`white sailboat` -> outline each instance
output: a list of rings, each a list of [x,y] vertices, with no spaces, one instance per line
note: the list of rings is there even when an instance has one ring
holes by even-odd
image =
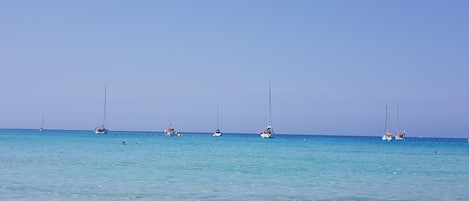
[[[385,122],[384,130],[384,134],[382,136],[382,140],[385,141],[391,141],[393,140],[393,136],[390,132],[389,133],[387,129],[388,125],[388,117],[389,115],[388,110],[388,106],[386,105]]]
[[[170,124],[169,128],[167,128],[164,132],[165,135],[168,136],[181,136],[183,135],[179,133],[172,127],[172,123],[170,120]]]
[[[94,130],[96,134],[107,134],[108,131],[106,127],[107,115],[106,111],[107,107],[107,93],[106,86],[105,84],[104,95],[104,111],[103,124],[99,126],[97,126]]]
[[[400,125],[399,112],[399,106],[397,103],[397,118],[398,128],[395,138],[397,140],[404,140],[405,138],[405,131],[400,129]]]
[[[44,115],[43,113],[42,120],[42,124],[39,130],[41,132],[45,131],[44,130]]]
[[[219,128],[219,103],[217,100],[217,128],[215,132],[214,132],[212,136],[217,137],[223,136],[222,135],[222,133]]]
[[[272,115],[271,98],[271,84],[269,84],[269,122],[267,127],[264,131],[260,132],[260,136],[263,138],[273,138],[274,136],[274,132],[272,126]]]

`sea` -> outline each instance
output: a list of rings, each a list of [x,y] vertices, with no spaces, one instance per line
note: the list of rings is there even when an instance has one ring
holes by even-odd
[[[225,134],[221,137],[212,137],[210,133],[186,133],[181,137],[166,137],[160,132],[110,132],[105,135],[97,135],[92,131],[61,131],[11,130],[0,130],[0,201],[31,201],[45,200],[50,201],[98,200],[102,201],[129,200],[144,201],[163,200],[239,201],[276,200],[362,201],[469,201],[469,144],[466,139],[424,138],[408,138],[403,141],[382,141],[381,136],[365,137],[303,135],[277,135],[271,139],[263,139],[253,134]]]

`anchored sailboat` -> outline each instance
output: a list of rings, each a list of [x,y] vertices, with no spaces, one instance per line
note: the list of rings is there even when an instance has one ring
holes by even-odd
[[[164,132],[165,135],[168,136],[182,136],[182,134],[178,133],[177,132],[172,126],[172,122],[170,120],[170,124],[169,128],[167,128]]]
[[[398,128],[397,133],[395,137],[396,140],[404,140],[405,138],[405,131],[401,131],[400,126],[399,111],[399,106],[397,103],[397,118]]]
[[[222,133],[219,128],[219,103],[217,100],[217,128],[215,132],[214,132],[212,136],[217,137],[223,136],[222,135]]]
[[[269,124],[265,130],[260,133],[260,136],[263,138],[273,138],[274,134],[274,132],[272,126],[272,115],[271,98],[271,85],[269,82],[269,121],[268,125]]]
[[[107,134],[108,131],[106,127],[107,116],[106,111],[107,107],[106,102],[107,104],[107,95],[106,86],[105,84],[104,95],[104,111],[103,124],[99,126],[96,127],[94,131],[95,131],[96,134]]]
[[[45,131],[44,130],[44,115],[43,113],[42,120],[42,124],[39,130],[41,132]]]
[[[384,134],[382,136],[382,140],[385,141],[392,141],[393,137],[393,136],[390,132],[389,133],[387,129],[388,125],[388,118],[389,114],[388,111],[388,107],[386,103],[385,123],[384,130]]]

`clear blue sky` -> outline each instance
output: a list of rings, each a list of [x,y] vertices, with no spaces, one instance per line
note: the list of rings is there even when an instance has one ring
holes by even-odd
[[[382,135],[385,106],[388,102],[391,113],[390,126],[394,133],[396,129],[396,103],[400,106],[401,126],[411,136],[469,137],[469,1],[311,1],[214,1],[1,1],[0,7],[0,128],[39,128],[44,112],[47,128],[68,129],[92,129],[101,122],[104,84],[108,85],[108,127],[112,130],[136,130],[163,131],[171,121],[178,131],[213,131],[216,126],[216,103],[220,101],[221,130],[225,132],[256,133],[266,127],[268,111],[268,84],[272,82],[274,127],[277,133],[344,135]]]

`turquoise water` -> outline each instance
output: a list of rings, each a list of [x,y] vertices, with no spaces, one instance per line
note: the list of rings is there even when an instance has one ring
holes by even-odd
[[[186,134],[182,137],[166,137],[161,133],[123,132],[111,132],[107,135],[96,135],[91,131],[49,131],[43,132],[28,130],[0,130],[0,200],[214,200],[312,200],[331,201],[364,200],[395,201],[469,200],[469,145],[465,139],[428,139],[410,138],[405,141],[381,142],[381,136],[373,137],[294,136],[278,135],[273,139],[262,139],[256,135],[225,135],[219,138],[211,137],[211,133],[201,134]],[[121,145],[124,139],[128,145]]]

